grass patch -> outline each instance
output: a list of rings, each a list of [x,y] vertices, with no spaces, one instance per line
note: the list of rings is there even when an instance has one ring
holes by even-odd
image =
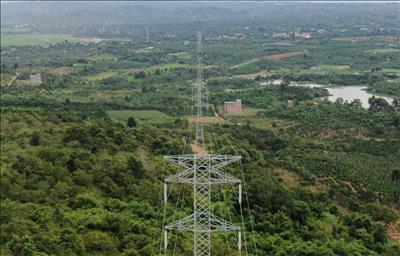
[[[9,82],[13,76],[8,74],[0,74],[0,80],[1,86],[6,86]]]
[[[127,121],[129,117],[133,117],[139,122],[137,123],[142,123],[153,124],[162,123],[166,121],[170,118],[169,116],[159,111],[153,110],[110,110],[112,111],[107,111],[108,116],[113,119],[119,121],[127,122]]]
[[[178,52],[176,53],[172,53],[168,54],[171,56],[175,56],[179,59],[186,60],[191,60],[192,56],[190,53],[186,52]]]
[[[253,64],[263,60],[278,61],[285,58],[297,56],[304,54],[301,52],[283,52],[285,53],[273,54],[264,56],[256,58],[254,58],[245,62],[244,62],[234,65],[231,66],[230,69],[236,69]]]
[[[264,110],[259,108],[254,108],[246,106],[242,106],[242,112],[240,113],[224,113],[224,115],[229,116],[256,116],[258,112]]]
[[[116,61],[117,59],[117,58],[112,56],[103,54],[98,54],[100,55],[93,55],[89,57],[88,56],[88,60],[95,61]]]
[[[368,53],[377,54],[383,54],[387,53],[400,52],[400,50],[399,49],[389,48],[383,48],[381,49],[377,49],[369,50],[365,51]]]
[[[185,68],[191,66],[188,64],[172,63],[167,63],[169,64],[164,64],[160,66],[153,66],[148,68],[151,70],[153,70],[158,68],[163,69],[172,69],[181,68]]]
[[[89,80],[90,81],[96,81],[111,77],[111,76],[118,75],[118,72],[108,71],[104,72],[102,72],[92,75],[84,77],[85,78]]]
[[[335,72],[339,72],[343,71],[350,70],[350,66],[348,65],[330,65],[326,64],[324,65],[320,65],[319,67],[324,70],[327,71]]]
[[[227,123],[227,121],[220,117],[212,116],[204,116],[200,118],[195,117],[191,116],[186,119],[191,123],[194,123],[198,121],[201,123],[206,124],[226,123]]]
[[[392,73],[400,73],[400,68],[383,68],[382,70],[383,72]]]
[[[282,181],[285,185],[291,188],[294,187],[299,186],[301,181],[303,181],[302,177],[298,174],[287,169],[279,167],[275,167],[272,171],[272,175],[278,178],[278,180]]]
[[[183,68],[192,67],[192,66],[188,64],[172,63],[166,63],[168,64],[156,65],[140,68],[133,68],[120,70],[121,72],[122,73],[138,72],[142,71],[147,72],[153,72],[157,70],[158,69],[162,70],[165,69],[172,69]]]
[[[68,35],[60,34],[11,34],[1,33],[1,47],[14,46],[28,46],[46,44],[54,44],[63,42],[66,40],[70,42],[77,42],[82,40],[82,39]]]
[[[84,78],[88,79],[90,81],[99,81],[116,75],[123,76],[128,76],[132,77],[133,74],[137,72],[143,71],[147,73],[148,72],[155,72],[157,69],[164,70],[166,69],[169,70],[180,68],[186,68],[191,66],[189,64],[169,63],[168,64],[149,66],[150,67],[137,68],[125,69],[121,69],[117,71],[107,71],[98,73],[93,75],[85,76]]]

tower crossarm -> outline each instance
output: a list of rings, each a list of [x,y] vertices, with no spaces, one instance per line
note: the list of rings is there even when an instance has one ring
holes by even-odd
[[[217,169],[211,168],[209,169],[210,177],[208,178],[203,180],[198,178],[196,181],[199,184],[236,184],[240,183],[240,180],[226,173],[218,171]],[[164,179],[165,182],[170,183],[187,183],[192,184],[195,182],[194,178],[194,174],[192,170],[188,169],[187,169],[174,175],[168,177]]]
[[[198,184],[233,184],[240,183],[240,180],[224,172],[219,171],[218,169],[224,166],[239,160],[241,156],[213,155],[208,155],[179,155],[165,156],[166,159],[183,167],[183,171],[171,176],[166,178],[164,181],[170,183],[190,183],[192,184],[196,182]],[[195,173],[202,170],[209,173],[209,175],[200,177],[198,175],[195,179]]]
[[[201,155],[197,154],[188,154],[184,155],[170,155],[164,156],[165,159],[169,161],[173,162],[185,168],[191,168],[195,160],[199,165],[204,165],[204,167],[211,167],[215,169],[217,169],[232,163],[240,160],[242,156],[223,155],[205,154]]]
[[[212,214],[210,214],[209,219],[209,223],[206,225],[202,225],[198,223],[195,226],[195,213],[188,216],[175,222],[169,224],[164,227],[168,230],[182,231],[199,232],[211,232],[232,231],[236,231],[240,230],[240,227],[233,224],[227,221]],[[197,216],[198,219],[201,216]]]

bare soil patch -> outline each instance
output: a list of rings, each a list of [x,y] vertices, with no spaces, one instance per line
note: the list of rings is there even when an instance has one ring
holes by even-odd
[[[195,154],[202,155],[207,154],[209,153],[207,149],[199,146],[194,143],[192,144],[191,145],[192,150]]]
[[[301,55],[304,53],[302,52],[287,52],[283,53],[277,54],[265,56],[264,59],[276,61],[278,61],[284,58],[296,56]]]
[[[7,86],[10,87],[12,84],[17,78],[19,74],[20,73],[16,73],[16,75],[12,77]]]
[[[195,117],[188,117],[187,120],[191,123],[193,123],[197,121],[197,120],[201,123],[207,124],[222,123],[227,123],[227,121],[222,118],[218,116],[205,116],[203,117],[199,117],[201,118]]]
[[[279,167],[272,169],[272,174],[277,177],[281,179],[285,185],[286,185],[291,188],[294,187],[298,186],[303,179],[302,178],[300,175],[287,169]]]
[[[399,242],[400,242],[400,219],[398,222],[389,226],[387,230],[388,230],[388,234],[395,240]]]
[[[229,68],[234,69],[235,69],[246,65],[254,63],[261,60],[267,60],[278,61],[284,58],[291,57],[304,54],[302,53],[304,52],[297,51],[299,52],[287,52],[276,54],[264,56],[259,58],[255,58],[245,62],[234,65]]]

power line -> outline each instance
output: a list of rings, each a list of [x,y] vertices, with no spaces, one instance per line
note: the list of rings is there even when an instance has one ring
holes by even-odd
[[[196,78],[195,87],[197,90],[197,100],[196,105],[197,109],[196,124],[196,145],[202,148],[204,148],[204,132],[203,123],[202,123],[201,119],[203,115],[203,94],[205,86],[204,85],[204,81],[203,74],[204,72],[202,62],[202,40],[201,33],[197,31],[197,74]]]
[[[213,232],[236,231],[238,236],[237,244],[240,252],[241,248],[241,228],[211,213],[210,207],[211,201],[211,189],[212,185],[237,184],[239,188],[239,195],[238,200],[241,205],[242,197],[241,180],[219,170],[227,165],[240,160],[241,156],[235,156],[212,154],[208,154],[205,147],[203,121],[201,120],[203,116],[205,85],[203,75],[202,44],[201,32],[197,32],[197,72],[195,84],[195,88],[197,92],[196,101],[196,128],[195,145],[198,151],[194,154],[174,155],[165,156],[165,159],[180,166],[183,170],[180,172],[164,179],[164,198],[165,202],[164,207],[166,207],[167,193],[167,183],[189,184],[193,186],[193,213],[188,216],[164,226],[163,230],[164,244],[164,249],[167,253],[168,245],[168,231],[188,231],[193,233],[193,256],[207,256],[211,255],[211,235]]]

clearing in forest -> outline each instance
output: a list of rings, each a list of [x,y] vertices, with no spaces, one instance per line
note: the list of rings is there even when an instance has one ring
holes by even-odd
[[[151,124],[162,123],[166,121],[170,118],[169,116],[159,111],[155,110],[109,110],[111,111],[107,111],[107,115],[111,118],[120,121],[127,122],[128,118],[131,117],[135,118],[139,123],[146,123]]]
[[[264,110],[259,108],[254,108],[245,106],[244,108],[243,106],[241,113],[226,113],[226,115],[231,116],[256,116],[258,112]]]
[[[264,59],[270,60],[277,61],[284,58],[296,56],[301,55],[304,53],[302,52],[284,52],[286,53],[275,54],[266,56],[262,59]]]
[[[101,72],[91,75],[82,77],[90,81],[96,81],[105,79],[113,76],[118,75],[118,72],[110,71],[104,71],[106,72]]]
[[[234,69],[242,67],[256,62],[261,60],[265,60],[278,61],[284,58],[291,57],[304,54],[303,53],[303,52],[298,51],[296,52],[287,52],[276,54],[264,56],[259,58],[255,58],[248,61],[231,66],[230,69]]]
[[[387,228],[388,232],[389,235],[395,240],[399,242],[400,242],[400,221],[399,219],[396,223],[392,224]]]
[[[303,180],[303,178],[298,174],[285,168],[279,167],[275,167],[271,170],[271,174],[276,177],[283,182],[286,186],[290,187],[290,188],[299,186],[300,184]]]
[[[187,52],[178,52],[174,53],[171,53],[167,54],[170,56],[174,56],[178,58],[178,59],[189,60],[192,58],[192,54],[191,54]]]
[[[352,71],[350,65],[337,65],[325,64],[321,64],[323,65],[319,65],[319,69],[320,68],[323,70],[330,72],[345,72]]]
[[[208,150],[205,148],[199,146],[194,143],[192,144],[191,145],[192,151],[196,154],[203,155],[205,154],[209,154]]]
[[[223,123],[227,123],[227,121],[219,116],[207,116],[199,117],[201,118],[191,116],[186,119],[191,123],[195,123],[198,119],[200,123],[206,124]]]

